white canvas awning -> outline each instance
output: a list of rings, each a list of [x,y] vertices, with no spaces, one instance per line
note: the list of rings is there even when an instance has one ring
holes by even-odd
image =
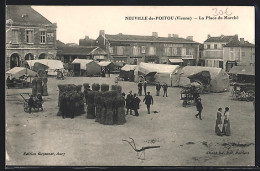
[[[127,64],[121,68],[121,70],[126,71],[135,70],[137,66],[138,65],[129,65]]]
[[[10,78],[15,78],[17,79],[24,75],[30,76],[33,77],[37,75],[37,73],[27,68],[23,67],[15,67],[13,68],[5,73],[7,74],[5,75],[12,77]]]
[[[71,63],[79,63],[80,65],[80,69],[85,70],[86,70],[86,64],[91,63],[89,62],[93,62],[93,60],[85,59],[76,59]]]
[[[170,59],[168,60],[172,63],[182,63],[184,61],[181,59]]]

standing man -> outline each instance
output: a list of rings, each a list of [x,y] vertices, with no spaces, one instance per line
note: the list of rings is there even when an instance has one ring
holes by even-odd
[[[133,98],[132,91],[130,91],[126,98],[126,106],[127,110],[126,115],[128,115],[128,111],[130,110],[130,115],[132,115],[133,103]]]
[[[142,84],[141,80],[138,84],[138,95],[141,96],[142,96]]]
[[[163,97],[166,95],[167,98],[167,90],[168,86],[165,82],[163,85],[163,90],[164,92]]]
[[[147,94],[143,100],[143,103],[144,101],[147,106],[148,114],[150,114],[150,105],[152,104],[153,106],[153,98],[150,94],[150,92],[147,92]]]
[[[156,96],[159,96],[161,87],[160,83],[158,82],[156,85]]]
[[[199,113],[195,115],[196,119],[199,115],[199,119],[202,120],[201,118],[201,114],[203,107],[201,102],[201,98],[199,97],[197,98],[196,107],[198,112]]]
[[[139,108],[139,104],[141,100],[138,98],[136,93],[134,93],[133,105],[134,113],[135,111],[135,116],[139,116],[138,110]]]
[[[144,90],[145,95],[146,97],[146,92],[147,82],[145,80],[143,84]]]

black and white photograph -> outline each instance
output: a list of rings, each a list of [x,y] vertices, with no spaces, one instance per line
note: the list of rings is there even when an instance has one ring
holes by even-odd
[[[5,12],[5,119],[5,158],[6,166],[118,166],[223,166],[255,166],[255,18],[255,6],[110,6],[36,5],[5,5]]]

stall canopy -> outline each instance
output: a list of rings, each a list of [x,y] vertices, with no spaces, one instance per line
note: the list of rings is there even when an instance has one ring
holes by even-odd
[[[236,74],[245,75],[249,75],[254,76],[255,74],[255,67],[253,66],[234,66],[234,68],[233,66],[229,72],[231,74]]]
[[[44,71],[48,69],[49,67],[47,65],[37,62],[35,62],[32,68],[33,68],[33,70],[37,72],[39,70],[44,70]]]
[[[21,76],[26,75],[32,77],[36,76],[37,74],[37,73],[25,67],[15,67],[13,68],[5,73],[7,74],[5,75],[12,77],[10,78],[14,78],[19,79]]]
[[[205,85],[209,85],[210,83],[210,77],[211,79],[210,72],[208,71],[203,71],[199,72],[189,76],[188,77],[192,83],[193,82],[198,81]]]
[[[129,65],[127,64],[120,69],[119,77],[124,79],[126,81],[130,80],[131,81],[135,81],[131,78],[134,78],[134,70],[136,69],[137,65]]]
[[[136,69],[137,65],[129,65],[127,64],[121,68],[122,71],[126,71],[135,70],[135,67]]]
[[[87,68],[87,64],[95,61],[87,59],[75,59],[75,61],[74,59],[72,63],[75,64],[73,63],[78,64],[80,64],[80,69],[82,70],[86,70]]]
[[[76,64],[80,64],[80,70],[85,70],[80,72],[83,73],[80,75],[87,76],[96,76],[100,75],[101,71],[101,69],[100,65],[98,65],[95,61],[87,59],[76,59],[71,63]]]
[[[45,65],[49,67],[47,70],[48,71],[48,75],[57,75],[57,73],[55,71],[58,69],[62,69],[60,70],[64,69],[63,62],[62,62],[59,60],[42,59],[41,59],[39,60],[26,60],[26,62],[29,66],[30,68],[34,70],[34,68],[33,68],[35,63],[39,63]]]
[[[100,66],[106,68],[106,69],[110,69],[110,71],[114,70],[115,66],[116,65],[112,62],[108,61],[102,61],[98,63]]]
[[[135,81],[139,81],[139,75],[149,76],[149,75],[154,77],[154,81],[157,82],[163,83],[167,83],[168,86],[174,86],[175,79],[174,78],[175,74],[178,70],[179,69],[179,65],[172,65],[162,64],[144,63],[142,62],[136,67],[135,72]]]
[[[203,71],[208,71],[210,74],[210,91],[215,92],[221,92],[229,90],[229,77],[228,75],[223,69],[219,68],[211,67],[193,66],[186,66],[184,67],[178,71],[179,79],[179,86],[185,86],[191,83],[189,78],[188,77],[197,73],[199,73]]]

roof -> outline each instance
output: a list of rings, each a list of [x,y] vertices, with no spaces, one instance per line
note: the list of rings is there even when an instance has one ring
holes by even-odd
[[[141,62],[138,66],[138,71],[140,71],[146,74],[148,74],[150,72],[155,72],[159,73],[170,74],[176,71],[179,67],[179,65],[175,65],[159,64],[147,63]]]
[[[133,35],[129,35],[121,34],[113,35],[105,34],[105,38],[110,41],[121,41],[138,42],[161,42],[178,43],[192,43],[199,44],[199,43],[194,41],[182,38],[176,37],[157,37],[151,36]]]
[[[104,67],[109,65],[113,62],[107,61],[102,61],[98,63],[100,66]]]
[[[59,40],[56,40],[56,46],[58,47],[62,46],[66,46],[67,45]]]
[[[66,46],[60,46],[56,47],[58,48],[57,54],[60,55],[82,55],[99,54],[104,54],[102,55],[106,54],[106,52],[100,48],[98,47],[93,47],[77,46],[70,46],[64,45]]]
[[[24,25],[52,25],[52,23],[51,22],[36,11],[30,6],[26,5],[7,5],[6,10],[6,18],[7,20],[10,19],[13,21],[13,25],[19,24]]]
[[[221,68],[211,67],[195,66],[187,66],[183,67],[180,71],[180,73],[182,76],[186,76],[187,77],[194,74],[198,73],[202,71],[209,71],[211,76],[211,79],[213,79],[217,77],[217,75],[219,75],[223,69]]]
[[[225,45],[225,47],[255,47],[255,45],[248,42],[249,41],[244,41],[244,43],[243,43],[237,39],[234,39],[230,41],[230,42]]]
[[[13,68],[5,73],[7,74],[5,75],[13,77],[18,79],[20,77],[26,74],[28,74],[30,76],[36,76],[37,74],[37,73],[31,70],[24,67],[15,67]]]
[[[129,65],[127,64],[121,68],[121,70],[126,71],[135,70],[137,66],[138,65]]]
[[[86,64],[93,62],[93,60],[85,59],[73,59],[75,60],[71,63],[79,63],[80,65],[80,69],[86,70],[87,68]]]
[[[65,68],[63,66],[63,62],[62,62],[59,60],[53,60],[45,59],[42,59],[38,60],[26,60],[26,61],[30,67],[30,68],[35,65],[33,64],[37,62],[45,65],[46,65],[50,68],[48,69],[53,69],[53,70],[57,69],[61,69]]]
[[[232,36],[222,36],[214,37],[210,37],[204,42],[230,42],[234,37],[235,39],[236,35]]]
[[[234,68],[233,66],[229,72],[230,74],[234,74],[247,75],[255,75],[255,67],[253,66],[234,66]]]

